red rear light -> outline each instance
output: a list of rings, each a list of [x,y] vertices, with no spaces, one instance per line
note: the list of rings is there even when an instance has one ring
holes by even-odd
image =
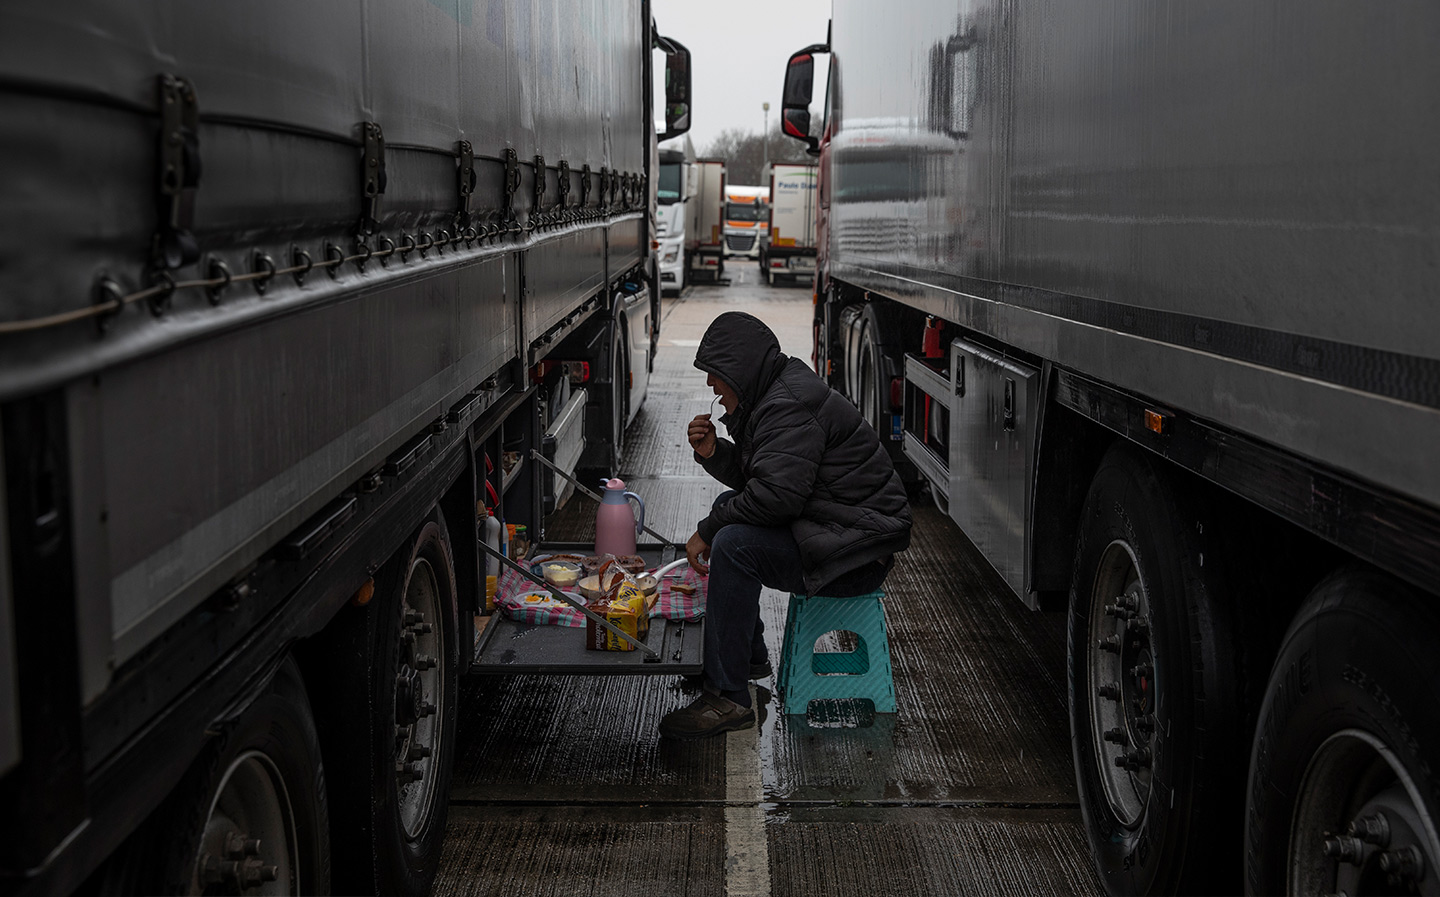
[[[903,407],[904,381],[903,377],[895,377],[891,379],[890,388],[890,401],[893,410],[898,410]]]

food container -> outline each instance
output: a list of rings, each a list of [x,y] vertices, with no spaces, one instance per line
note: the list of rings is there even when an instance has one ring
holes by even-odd
[[[540,562],[541,574],[547,583],[561,590],[570,590],[575,588],[581,577],[581,568],[579,564],[568,561],[558,560],[547,560]]]
[[[635,575],[645,572],[647,565],[644,559],[637,555],[632,555],[617,557],[609,555],[599,555],[583,558],[582,565],[587,575],[597,573],[607,560],[613,559],[625,572]]]
[[[599,600],[604,597],[604,592],[600,585],[598,574],[585,577],[579,581],[578,588],[582,596],[591,601]]]

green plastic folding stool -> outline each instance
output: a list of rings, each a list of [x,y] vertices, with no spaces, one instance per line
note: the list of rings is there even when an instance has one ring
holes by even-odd
[[[889,648],[882,604],[883,590],[853,597],[808,596],[792,593],[789,600],[783,649],[777,685],[783,696],[787,714],[806,714],[811,701],[822,699],[870,699],[876,713],[896,713],[896,705]],[[856,649],[850,652],[816,653],[813,646],[819,637],[833,631],[852,631],[859,637]]]

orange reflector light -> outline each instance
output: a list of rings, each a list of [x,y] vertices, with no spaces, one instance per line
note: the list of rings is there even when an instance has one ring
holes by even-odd
[[[1164,430],[1165,415],[1147,409],[1144,413],[1144,420],[1146,428],[1157,434],[1162,434]]]
[[[351,603],[356,606],[364,606],[368,604],[373,597],[375,589],[374,581],[372,577],[366,581],[357,591],[351,599]]]

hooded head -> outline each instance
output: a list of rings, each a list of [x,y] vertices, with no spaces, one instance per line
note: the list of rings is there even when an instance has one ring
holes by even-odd
[[[722,380],[736,392],[740,401],[739,413],[743,415],[754,407],[759,398],[779,374],[789,359],[781,352],[778,340],[772,331],[758,318],[742,312],[726,312],[716,318],[703,336],[694,361],[695,367]]]

